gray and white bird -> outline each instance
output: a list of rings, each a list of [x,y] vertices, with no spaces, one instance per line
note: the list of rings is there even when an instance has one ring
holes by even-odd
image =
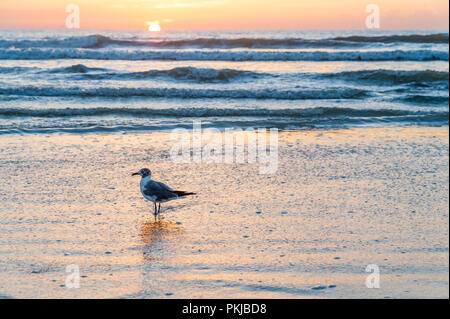
[[[139,175],[142,177],[140,183],[140,190],[144,198],[153,202],[154,204],[154,213],[155,219],[160,214],[161,203],[176,199],[183,198],[189,195],[196,195],[192,192],[178,191],[172,189],[166,185],[160,182],[155,181],[151,179],[151,173],[150,169],[146,168],[142,168],[137,172],[132,174],[132,176]]]

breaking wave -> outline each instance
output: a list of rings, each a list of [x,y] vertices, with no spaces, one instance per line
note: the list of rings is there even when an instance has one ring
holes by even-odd
[[[196,50],[190,50],[186,51],[178,50],[130,50],[114,49],[102,50],[80,49],[51,49],[31,48],[25,49],[10,48],[6,49],[0,49],[0,59],[7,60],[41,60],[64,59],[84,59],[107,60],[176,60],[185,61],[189,60],[208,61],[439,61],[449,61],[449,53],[444,51],[432,50],[411,50],[407,51],[401,50],[367,51],[262,51],[247,50],[231,51],[216,50],[212,51]]]
[[[42,117],[46,118],[59,117],[101,116],[117,115],[122,116],[145,117],[172,117],[176,118],[181,117],[285,117],[292,118],[303,117],[332,116],[353,117],[389,117],[415,115],[427,115],[432,114],[444,116],[448,116],[448,111],[436,112],[413,111],[405,110],[383,109],[361,109],[332,107],[328,108],[323,107],[296,109],[258,109],[236,108],[219,109],[213,108],[169,108],[165,109],[143,108],[116,108],[98,107],[94,108],[35,109],[7,108],[0,109],[0,116],[9,117]]]
[[[393,101],[411,104],[420,105],[448,105],[449,103],[449,97],[447,96],[425,95],[417,94],[411,94],[402,97],[394,98]]]
[[[55,97],[63,97],[67,96],[74,97],[120,97],[124,98],[129,97],[178,98],[221,98],[244,99],[266,99],[289,100],[320,99],[360,99],[368,96],[368,92],[364,90],[349,88],[344,88],[308,90],[285,90],[263,89],[256,90],[236,89],[223,90],[215,89],[163,88],[112,88],[108,87],[89,89],[74,87],[65,88],[53,87],[46,87],[24,86],[23,87],[5,88],[0,88],[0,95],[38,96]]]
[[[449,73],[447,72],[430,70],[418,71],[401,71],[377,69],[379,70],[373,70],[351,71],[336,73],[321,74],[319,77],[340,79],[349,81],[368,82],[380,85],[405,84],[410,83],[423,83],[432,82],[449,81]]]
[[[332,40],[341,41],[359,42],[368,43],[449,43],[449,35],[445,33],[437,33],[435,34],[421,35],[417,34],[407,35],[400,35],[378,36],[356,36],[336,37]]]
[[[102,35],[91,35],[76,37],[60,38],[51,38],[35,40],[0,40],[0,48],[87,48],[96,49],[111,46],[169,48],[187,47],[204,48],[312,48],[320,48],[347,47],[358,46],[369,43],[373,44],[380,43],[431,43],[444,44],[449,42],[448,34],[442,33],[436,33],[434,34],[422,35],[418,34],[406,35],[368,36],[351,36],[317,39],[293,38],[216,38],[211,37],[188,39],[156,39],[114,38]]]
[[[112,72],[89,74],[84,75],[82,79],[87,79],[98,80],[102,79],[115,80],[139,80],[159,78],[164,78],[182,81],[207,82],[228,82],[235,80],[250,78],[257,78],[271,75],[256,72],[232,69],[197,68],[193,67],[178,67],[166,70],[152,70],[133,72]]]

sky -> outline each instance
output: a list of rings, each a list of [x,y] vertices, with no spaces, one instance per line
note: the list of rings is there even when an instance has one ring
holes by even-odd
[[[195,30],[364,30],[366,17],[370,14],[365,11],[368,4],[377,4],[380,9],[380,30],[449,30],[449,5],[447,0],[381,0],[377,1],[347,0],[169,0],[0,0],[0,29],[66,29],[66,17],[71,13],[66,13],[66,5],[76,4],[80,11],[80,30],[146,30],[151,23],[158,23],[162,30],[176,30],[180,31]]]

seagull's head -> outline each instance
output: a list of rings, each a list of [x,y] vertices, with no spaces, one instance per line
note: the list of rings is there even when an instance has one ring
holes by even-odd
[[[146,177],[151,176],[151,172],[150,169],[146,168],[143,168],[141,169],[137,172],[132,174],[132,176],[139,175],[143,178]]]

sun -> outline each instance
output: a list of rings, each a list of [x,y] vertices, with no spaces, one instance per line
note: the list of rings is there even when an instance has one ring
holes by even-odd
[[[152,32],[157,32],[161,31],[161,28],[159,24],[157,23],[151,23],[148,28],[149,31]]]

